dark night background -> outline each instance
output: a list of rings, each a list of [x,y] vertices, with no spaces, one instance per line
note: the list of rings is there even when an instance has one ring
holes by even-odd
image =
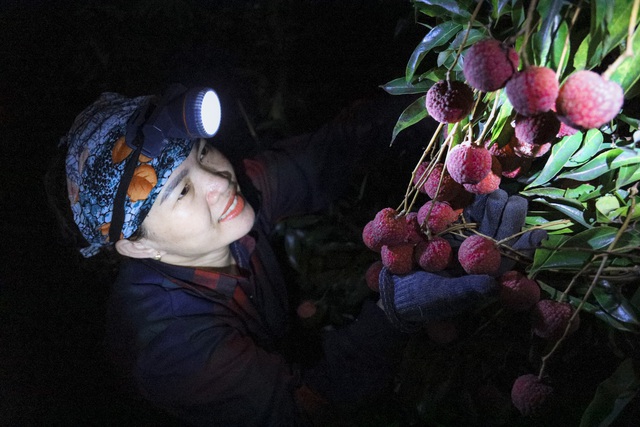
[[[123,394],[105,364],[101,343],[104,324],[104,304],[113,272],[106,259],[81,260],[75,250],[64,245],[57,230],[55,218],[46,201],[43,180],[61,137],[66,133],[76,115],[105,90],[132,96],[159,93],[169,82],[213,86],[222,98],[224,117],[218,138],[241,149],[314,129],[355,101],[386,95],[378,86],[403,74],[405,63],[427,30],[416,23],[409,0],[85,0],[0,0],[0,236],[0,426],[94,426],[119,425],[158,426],[174,424],[140,401]],[[570,396],[570,406],[555,413],[557,421],[576,420],[593,395],[596,385],[609,375],[617,362],[607,350],[604,342],[579,347],[563,373],[565,397]],[[391,153],[394,162],[380,163],[382,177],[397,177],[403,189],[410,170],[398,174],[401,151]],[[630,427],[635,414],[628,410],[617,426]],[[409,157],[412,167],[418,157]],[[394,204],[402,198],[394,194]]]
[[[56,222],[47,205],[42,181],[61,136],[65,134],[76,115],[105,90],[133,96],[160,92],[166,84],[178,81],[186,85],[205,84],[215,87],[221,97],[225,116],[219,137],[236,144],[255,144],[239,108],[241,104],[261,143],[316,128],[355,100],[382,94],[378,86],[401,74],[407,59],[422,34],[414,23],[410,2],[374,0],[296,1],[270,0],[208,0],[74,1],[16,0],[0,2],[0,177],[0,231],[2,236],[0,274],[0,426],[65,425],[163,425],[165,419],[142,403],[118,394],[117,384],[105,367],[101,345],[105,299],[111,276],[104,273],[103,259],[81,262],[74,250],[64,246],[56,231]]]

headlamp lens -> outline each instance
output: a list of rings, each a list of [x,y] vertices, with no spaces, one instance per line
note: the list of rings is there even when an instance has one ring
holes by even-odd
[[[200,115],[202,127],[207,137],[213,136],[218,130],[221,120],[221,108],[219,99],[216,93],[213,90],[209,89],[203,95],[200,108]]]

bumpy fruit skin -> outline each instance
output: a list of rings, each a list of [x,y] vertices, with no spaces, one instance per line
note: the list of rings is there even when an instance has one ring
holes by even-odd
[[[619,113],[624,101],[623,90],[617,83],[605,80],[602,76],[592,71],[586,70],[581,70],[570,75],[560,88],[556,104],[556,109],[559,119],[571,127],[583,130],[600,127],[611,120]]]
[[[540,288],[535,280],[530,279],[520,272],[512,270],[504,273],[498,280],[500,286],[499,297],[504,306],[511,310],[520,312],[530,310],[540,299]]]
[[[433,85],[428,91],[426,97],[426,108],[431,117],[437,121],[443,123],[452,123],[459,122],[470,113],[473,105],[473,90],[463,82],[441,80]]]
[[[507,83],[505,88],[507,96],[516,112],[524,116],[530,116],[546,112],[555,107],[555,103],[559,92],[559,85],[555,71],[547,67],[535,66],[530,66],[514,75]]]
[[[417,220],[419,224],[424,225],[428,228],[431,234],[437,234],[443,231],[452,223],[457,220],[458,216],[447,202],[434,201],[430,200],[421,206],[417,213]]]
[[[405,243],[391,246],[384,245],[381,250],[381,260],[383,265],[388,268],[389,271],[394,274],[405,274],[409,272],[413,269],[413,255],[414,245],[412,244]]]
[[[562,337],[571,317],[573,314],[573,309],[570,304],[563,302],[559,302],[552,300],[540,300],[534,306],[531,313],[531,319],[534,334],[542,338],[555,341]],[[575,317],[567,334],[575,332],[579,326],[579,316]]]
[[[479,90],[487,92],[493,91],[503,88],[516,71],[519,64],[519,57],[514,49],[494,39],[487,39],[478,42],[471,46],[463,58],[463,73],[468,84],[472,87]]]
[[[388,207],[380,210],[372,221],[371,232],[378,240],[383,245],[392,245],[404,242],[406,234],[406,223],[404,218],[398,215],[397,211],[392,208]]]
[[[405,242],[409,243],[416,244],[424,240],[424,236],[420,229],[420,225],[417,219],[417,212],[409,212],[405,217],[406,229],[406,233]]]
[[[522,415],[527,416],[533,415],[540,411],[553,392],[553,388],[543,383],[536,375],[530,374],[526,374],[517,378],[514,382],[511,392],[511,397],[513,405],[519,410]]]
[[[448,201],[454,199],[462,189],[462,185],[453,180],[449,173],[444,167],[444,163],[436,163],[431,172],[424,183],[420,188],[420,191],[427,194],[431,199],[439,201]],[[423,162],[418,166],[418,170],[416,172],[416,182],[421,177],[428,165],[428,162]],[[444,169],[444,175],[441,182],[440,179]],[[438,189],[438,184],[440,183],[440,188]]]
[[[481,195],[482,194],[488,194],[498,189],[501,182],[502,170],[502,165],[496,156],[492,156],[492,161],[491,172],[477,184],[463,184],[463,186],[469,193]]]
[[[501,255],[494,242],[489,239],[479,235],[473,235],[466,238],[459,247],[458,254],[458,260],[465,271],[469,274],[485,274],[492,275],[496,273],[500,267]]]
[[[527,172],[530,168],[532,162],[530,159],[521,157],[515,154],[511,142],[500,148],[497,143],[495,143],[487,147],[490,153],[499,160],[502,167],[502,176],[508,178],[515,178]],[[511,141],[515,139],[514,135]]]
[[[363,228],[362,237],[364,244],[371,250],[379,253],[382,247],[381,238],[380,234],[375,231],[373,220],[367,223]]]
[[[476,184],[482,180],[491,170],[492,156],[486,148],[465,144],[461,144],[452,148],[447,157],[446,163],[446,167],[453,180],[461,184]]]
[[[378,260],[372,263],[368,268],[365,273],[365,280],[367,285],[371,290],[375,292],[379,292],[379,275],[383,266],[382,262]]]
[[[428,272],[435,272],[444,270],[448,266],[452,259],[452,248],[448,241],[443,238],[438,236],[434,236],[429,240],[424,240],[416,245],[414,252],[415,261],[422,269]]]
[[[540,145],[554,141],[560,129],[561,124],[556,115],[552,110],[547,112],[527,117],[519,115],[515,117],[515,135],[518,140],[527,144],[536,144]]]

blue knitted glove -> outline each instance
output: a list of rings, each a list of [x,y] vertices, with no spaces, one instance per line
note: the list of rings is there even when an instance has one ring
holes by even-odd
[[[522,230],[526,219],[528,204],[527,199],[516,195],[510,196],[501,188],[489,194],[477,196],[474,201],[464,212],[465,219],[469,222],[478,223],[478,231],[497,240],[501,240]],[[519,253],[531,258],[535,250],[547,236],[547,231],[540,229],[535,229],[504,243]],[[503,256],[498,275],[503,273],[513,268],[516,262],[513,258]]]
[[[421,328],[423,324],[427,322],[447,319],[469,310],[489,303],[494,300],[497,295],[499,288],[494,278],[486,275],[467,275],[459,277],[445,277],[420,270],[404,275],[392,275],[387,268],[382,268],[379,276],[380,290],[380,296],[385,313],[393,325],[405,332],[414,332]]]

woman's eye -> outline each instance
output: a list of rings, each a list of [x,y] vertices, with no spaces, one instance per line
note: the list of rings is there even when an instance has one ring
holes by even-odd
[[[199,155],[199,161],[201,162],[203,159],[208,153],[208,149],[207,144],[204,144],[201,149]]]
[[[182,199],[188,193],[190,189],[190,187],[188,184],[184,186],[178,198],[178,200]]]

